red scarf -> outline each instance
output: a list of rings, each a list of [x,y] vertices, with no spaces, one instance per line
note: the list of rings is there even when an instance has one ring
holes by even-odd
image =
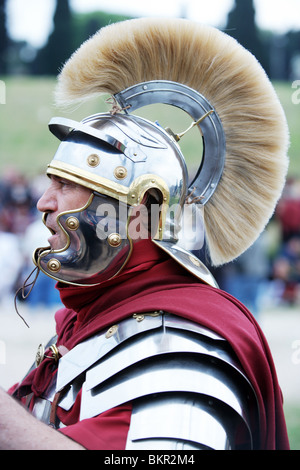
[[[261,410],[261,449],[288,449],[289,447],[282,405],[282,398],[271,354],[263,333],[252,315],[242,304],[227,293],[201,283],[150,241],[145,240],[135,246],[134,253],[125,269],[118,277],[99,286],[80,288],[58,284],[62,301],[66,307],[56,312],[57,331],[58,337],[57,346],[62,345],[69,350],[85,339],[135,313],[150,312],[161,310],[186,318],[214,331],[225,338],[231,345],[256,392]],[[44,359],[41,365],[27,376],[18,389],[18,396],[24,396],[31,392],[37,397],[45,390],[51,378],[54,367],[52,359]]]

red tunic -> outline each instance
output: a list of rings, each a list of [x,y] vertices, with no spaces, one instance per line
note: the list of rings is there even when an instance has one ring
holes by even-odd
[[[271,354],[266,340],[257,322],[248,310],[238,301],[227,293],[202,283],[171,259],[150,241],[145,240],[135,246],[134,255],[130,259],[126,268],[118,277],[99,286],[82,288],[58,285],[62,300],[66,308],[59,310],[56,315],[58,340],[56,345],[63,345],[69,350],[85,339],[135,313],[149,312],[161,310],[186,318],[214,331],[228,341],[236,354],[245,373],[255,390],[260,408],[260,423],[261,449],[289,449],[286,426],[283,412],[281,392]],[[90,419],[79,422],[80,393],[72,409],[68,412],[58,408],[58,416],[66,426],[61,431],[88,449],[122,450],[125,446],[131,413],[131,404],[126,404]],[[40,366],[27,377],[19,387],[18,395],[23,396],[31,392],[38,397],[46,388],[53,372],[53,360],[45,359]]]

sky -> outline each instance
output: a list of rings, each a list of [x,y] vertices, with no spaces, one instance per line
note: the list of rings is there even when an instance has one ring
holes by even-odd
[[[130,16],[154,16],[177,17],[184,11],[187,18],[221,28],[225,25],[227,15],[235,0],[132,0],[82,0],[71,0],[70,4],[76,11],[83,12],[98,10],[124,14]],[[8,25],[10,33],[15,40],[25,40],[35,47],[40,47],[45,44],[52,25],[52,19],[56,0],[8,0]],[[300,30],[300,0],[254,0],[256,9],[256,18],[258,26],[262,28],[272,30],[281,34],[292,29]]]

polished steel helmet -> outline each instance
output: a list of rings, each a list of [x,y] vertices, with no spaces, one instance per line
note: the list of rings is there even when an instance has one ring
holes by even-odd
[[[43,272],[58,280],[74,284],[97,283],[115,276],[126,263],[131,253],[134,241],[134,234],[128,232],[129,222],[135,208],[142,205],[146,195],[151,194],[155,199],[158,210],[151,210],[152,240],[179,262],[202,279],[214,284],[213,277],[192,251],[202,247],[204,234],[201,206],[190,203],[197,200],[203,204],[211,197],[221,175],[224,161],[225,141],[222,125],[215,111],[201,95],[188,87],[167,81],[153,81],[136,85],[114,97],[123,109],[130,107],[131,111],[148,104],[165,102],[186,110],[194,119],[191,125],[200,126],[205,144],[205,150],[200,172],[189,186],[187,181],[188,175],[185,161],[177,142],[180,137],[154,123],[137,116],[125,113],[104,113],[91,116],[78,123],[65,118],[53,118],[49,125],[51,132],[62,141],[54,158],[48,167],[48,174],[63,177],[91,189],[92,195],[85,207],[59,214],[58,222],[69,240],[64,248],[56,251],[49,248],[36,250],[34,260]]]
[[[59,77],[56,97],[58,104],[72,104],[109,93],[115,102],[110,113],[93,115],[78,123],[66,118],[53,118],[49,125],[51,132],[62,141],[57,153],[48,168],[48,174],[63,177],[91,189],[91,197],[85,207],[58,215],[58,221],[67,238],[66,247],[57,251],[46,248],[37,249],[34,257],[36,265],[47,274],[66,283],[83,284],[96,284],[117,275],[125,266],[134,248],[135,236],[131,231],[137,210],[146,207],[151,215],[151,240],[198,278],[212,285],[216,285],[212,276],[195,254],[202,246],[204,240],[212,264],[217,266],[235,259],[255,241],[271,217],[284,185],[287,166],[288,133],[285,116],[273,87],[257,60],[232,38],[217,29],[180,19],[141,18],[110,25],[102,29],[82,45],[65,64]],[[192,127],[197,127],[203,144],[196,149],[197,167],[194,178],[190,178],[185,158],[179,147],[180,139],[187,131],[180,134],[137,116],[135,110],[157,103],[173,106],[188,114]]]

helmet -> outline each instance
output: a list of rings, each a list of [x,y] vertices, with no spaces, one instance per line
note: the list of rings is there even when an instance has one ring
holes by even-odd
[[[51,249],[39,250],[36,258],[41,269],[52,277],[74,284],[90,282],[95,275],[98,282],[115,276],[125,264],[131,252],[135,237],[133,230],[129,234],[130,221],[137,207],[144,207],[145,195],[150,191],[159,206],[157,213],[157,224],[152,224],[153,240],[170,239],[173,243],[178,237],[178,214],[173,215],[169,209],[171,200],[176,213],[184,203],[185,188],[183,192],[187,172],[185,162],[178,146],[172,137],[157,125],[140,118],[123,115],[100,114],[84,119],[80,124],[64,118],[50,120],[50,129],[62,142],[53,160],[48,167],[48,174],[66,178],[91,189],[92,195],[87,204],[75,211],[68,211],[59,215],[59,224],[66,234],[68,242],[64,248],[56,251]],[[172,167],[172,173],[168,170]]]
[[[94,281],[98,283],[115,276],[123,269],[132,252],[134,239],[129,230],[133,212],[143,204],[148,195],[155,197],[157,209],[151,240],[197,277],[210,284],[216,284],[207,269],[195,255],[195,250],[201,248],[205,237],[212,264],[221,265],[236,258],[252,244],[264,228],[273,212],[284,185],[287,166],[288,131],[284,114],[273,88],[257,60],[233,39],[218,30],[186,20],[142,18],[114,24],[104,28],[80,47],[65,65],[59,77],[56,97],[59,104],[70,104],[110,92],[115,102],[112,112],[94,115],[77,122],[64,118],[53,118],[49,125],[51,132],[62,141],[54,158],[48,168],[48,174],[58,175],[90,188],[93,194],[86,206],[70,213],[59,214],[59,221],[69,240],[64,249],[55,252],[48,248],[37,249],[34,256],[35,262],[47,275],[68,283],[83,284]],[[180,140],[187,132],[180,134],[133,114],[138,109],[155,102],[177,107],[191,117],[191,126],[199,129],[203,145],[199,145],[198,166],[194,179],[190,182],[186,159],[180,148]],[[106,211],[104,230],[103,217],[105,206]]]

